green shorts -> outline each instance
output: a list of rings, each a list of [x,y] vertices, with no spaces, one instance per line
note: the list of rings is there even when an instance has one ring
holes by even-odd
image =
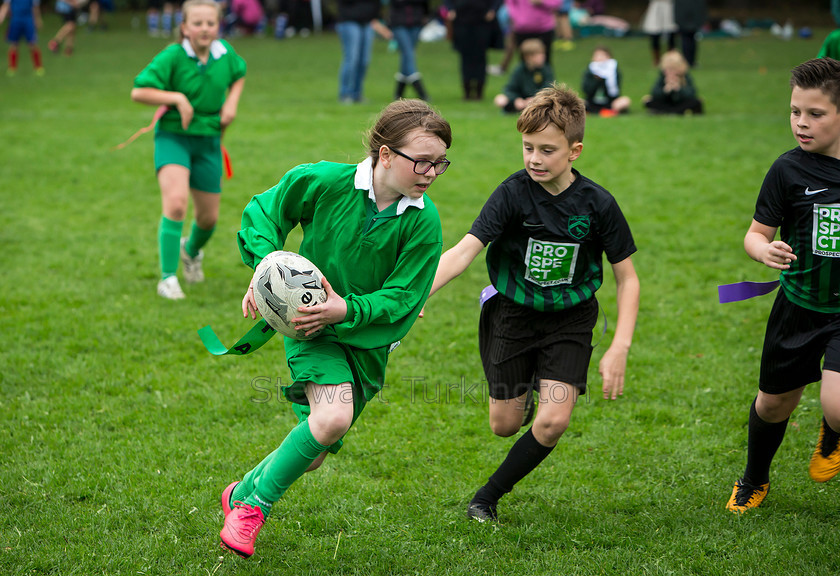
[[[156,172],[166,165],[174,164],[186,167],[190,170],[190,188],[209,193],[221,193],[222,163],[220,136],[197,136],[176,134],[162,130],[156,130],[155,137],[154,159]]]
[[[311,411],[305,392],[305,387],[308,382],[314,382],[323,386],[322,394],[338,393],[329,387],[347,382],[351,383],[353,393],[351,398],[337,398],[338,401],[353,402],[353,423],[357,419],[368,402],[382,389],[387,361],[388,346],[371,350],[354,348],[339,342],[334,332],[327,332],[317,338],[307,341],[300,341],[284,337],[287,360],[293,383],[282,388],[285,398],[293,403],[293,408],[300,421],[307,419]],[[330,452],[335,453],[341,448],[344,440],[340,440],[328,448]]]

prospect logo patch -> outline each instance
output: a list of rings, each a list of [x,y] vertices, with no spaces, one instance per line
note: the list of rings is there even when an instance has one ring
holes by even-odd
[[[813,212],[814,216],[813,225],[812,248],[813,253],[817,255],[836,258],[840,258],[840,204],[814,204]]]
[[[547,242],[530,238],[526,255],[526,280],[541,286],[551,286],[565,284],[571,284],[574,274],[579,244]]]

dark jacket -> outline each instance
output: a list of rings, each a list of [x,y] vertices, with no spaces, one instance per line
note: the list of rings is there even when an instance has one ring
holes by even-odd
[[[362,23],[368,23],[380,17],[380,8],[381,4],[379,0],[338,0],[337,18],[339,22],[350,21]]]
[[[429,0],[391,0],[389,11],[389,25],[392,27],[419,27],[424,25],[427,19],[429,12]]]
[[[706,0],[674,0],[674,20],[678,27],[682,31],[698,31],[705,25],[707,18]]]

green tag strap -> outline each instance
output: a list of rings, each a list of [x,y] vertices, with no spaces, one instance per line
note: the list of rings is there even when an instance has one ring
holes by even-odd
[[[219,356],[228,354],[245,355],[250,353],[258,349],[271,339],[277,332],[268,325],[264,319],[261,319],[242,337],[229,349],[222,343],[209,325],[198,330],[198,333],[204,345],[211,354]]]

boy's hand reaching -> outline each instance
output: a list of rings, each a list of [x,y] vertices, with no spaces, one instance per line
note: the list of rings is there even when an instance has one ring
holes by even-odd
[[[780,241],[774,241],[767,244],[767,251],[762,259],[762,263],[771,268],[782,270],[786,270],[790,268],[790,263],[798,258],[792,253],[792,248],[784,242]]]
[[[618,396],[623,396],[624,382],[628,352],[628,350],[611,346],[605,353],[599,364],[599,371],[603,380],[603,398],[615,400]]]

